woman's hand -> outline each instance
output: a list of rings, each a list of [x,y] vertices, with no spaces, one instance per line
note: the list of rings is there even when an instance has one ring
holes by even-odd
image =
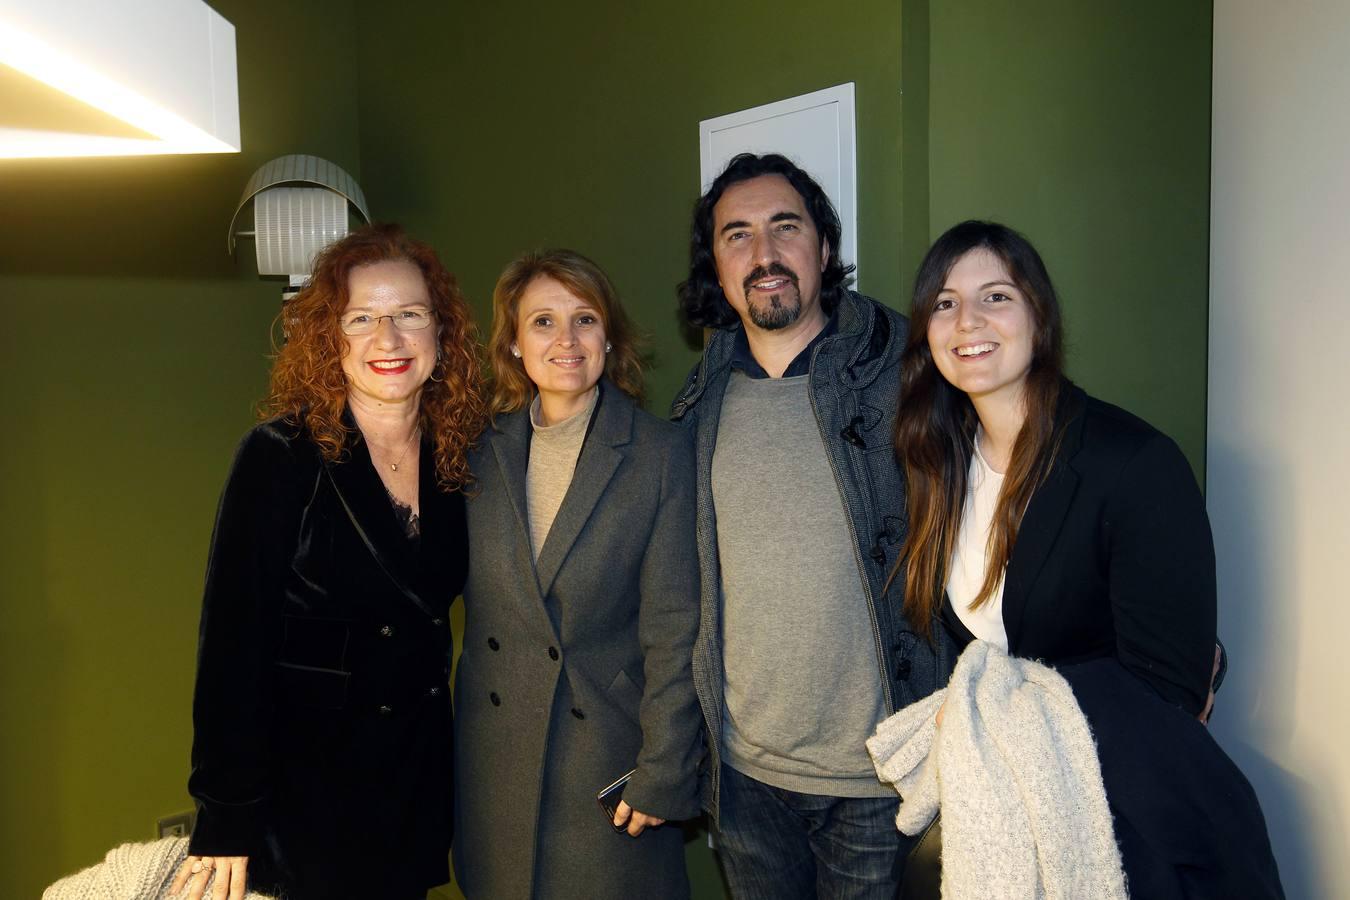
[[[637,837],[648,827],[654,828],[664,824],[666,820],[658,817],[648,815],[640,811],[634,810],[624,801],[620,800],[614,819],[615,828],[620,827],[627,823],[627,833],[633,837]]]
[[[246,890],[246,875],[248,858],[244,856],[226,857],[202,857],[189,855],[182,865],[169,891],[169,895],[177,895],[185,886],[192,885],[187,900],[203,900],[213,872],[215,878],[209,900],[243,900]]]

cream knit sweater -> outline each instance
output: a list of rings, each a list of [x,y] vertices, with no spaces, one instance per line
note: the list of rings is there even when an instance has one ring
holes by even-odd
[[[1010,657],[996,646],[974,640],[961,655],[948,687],[884,720],[867,744],[881,780],[892,783],[903,798],[896,824],[906,834],[917,835],[940,810],[942,817],[942,895],[945,900],[987,900],[993,898],[1122,900],[1128,896],[1094,742],[1087,723],[1067,683],[1056,671],[1033,661]],[[942,727],[935,726],[934,716],[945,700]]]
[[[158,900],[169,896],[167,892],[180,866],[187,856],[189,838],[166,838],[150,843],[128,843],[110,850],[102,862],[60,880],[43,891],[42,900]],[[269,900],[263,895],[250,890],[245,896],[246,900]],[[186,898],[188,890],[184,889],[179,895]]]

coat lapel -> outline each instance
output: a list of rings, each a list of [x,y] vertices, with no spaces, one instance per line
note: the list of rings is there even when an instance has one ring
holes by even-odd
[[[366,443],[358,431],[348,446],[348,457],[339,463],[324,463],[334,489],[353,526],[381,568],[406,597],[430,616],[436,614],[417,592],[417,560],[412,546],[401,530],[383,482],[373,466]],[[420,462],[419,506],[427,489],[426,485],[429,474],[434,489],[434,462],[429,462],[424,445]]]
[[[496,434],[492,436],[490,442],[504,488],[515,515],[519,531],[517,541],[523,540],[526,547],[530,547],[530,534],[526,493],[526,478],[529,448],[529,414],[528,409],[497,416],[493,424]]]
[[[457,553],[451,548],[464,545],[463,521],[462,496],[459,492],[447,493],[440,488],[437,479],[434,443],[425,434],[421,442],[419,466],[419,506],[420,546],[417,555],[419,579],[414,587],[419,596],[429,601],[450,593],[449,602],[462,586],[462,550]]]
[[[606,381],[602,385],[593,425],[584,443],[569,487],[542,548],[536,566],[541,596],[547,597],[563,563],[624,457],[623,453],[615,448],[630,442],[635,408],[633,402]]]
[[[1005,575],[1003,602],[1003,616],[1010,649],[1018,646],[1020,631],[1033,586],[1054,546],[1079,484],[1079,475],[1071,468],[1071,461],[1081,445],[1083,419],[1082,414],[1085,397],[1082,391],[1066,382],[1063,389],[1067,394],[1060,403],[1059,415],[1071,417],[1046,482],[1034,493],[1023,517]]]

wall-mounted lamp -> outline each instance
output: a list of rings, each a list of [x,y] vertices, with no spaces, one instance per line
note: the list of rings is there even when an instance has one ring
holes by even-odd
[[[295,290],[307,283],[315,255],[329,244],[347,234],[349,221],[348,206],[365,222],[370,218],[363,193],[352,177],[334,163],[310,155],[288,155],[270,161],[257,170],[248,181],[230,224],[227,240],[229,254],[234,254],[236,237],[254,237],[259,275],[283,275],[289,277],[289,286]],[[240,213],[251,199],[254,212],[254,230],[235,232],[235,225]]]
[[[241,148],[234,26],[200,0],[0,0],[0,158],[59,157],[238,152]]]

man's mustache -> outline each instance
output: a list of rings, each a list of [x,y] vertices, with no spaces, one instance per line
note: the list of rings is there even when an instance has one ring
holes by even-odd
[[[766,267],[758,266],[747,275],[743,282],[743,290],[747,295],[753,282],[772,276],[777,276],[789,278],[794,288],[798,287],[798,277],[796,273],[781,263],[776,262]]]

